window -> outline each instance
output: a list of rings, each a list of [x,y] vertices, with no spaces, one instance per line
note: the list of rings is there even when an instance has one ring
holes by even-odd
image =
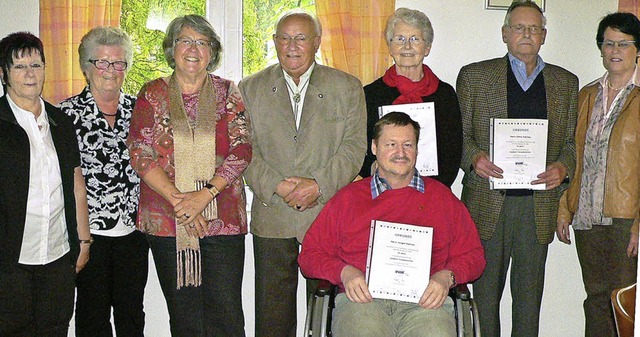
[[[123,85],[123,91],[134,95],[138,93],[143,84],[153,79],[171,74],[172,70],[167,64],[162,47],[162,41],[165,35],[166,28],[172,19],[178,16],[190,13],[205,15],[206,0],[123,0],[120,24],[122,29],[126,31],[133,40],[134,48],[133,64]]]
[[[274,31],[274,26],[281,14],[290,9],[298,7],[302,8],[310,12],[315,13],[315,4],[314,0],[244,0],[243,5],[243,77],[254,73],[264,68],[268,65],[278,62],[272,38]]]

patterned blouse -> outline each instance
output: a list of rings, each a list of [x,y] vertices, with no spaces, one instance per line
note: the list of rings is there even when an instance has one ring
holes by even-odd
[[[217,197],[218,219],[211,220],[206,236],[247,234],[246,198],[242,178],[243,172],[251,160],[252,148],[250,141],[250,122],[244,111],[245,107],[238,89],[232,82],[210,74],[215,93],[217,121],[216,126],[216,160],[217,166],[215,174],[225,179],[229,185]],[[131,162],[134,169],[142,178],[152,169],[159,167],[165,172],[171,181],[175,181],[175,175],[173,137],[169,108],[169,85],[160,77],[148,83],[140,90],[131,123],[130,137],[127,142],[132,155]],[[137,225],[142,232],[158,236],[175,236],[175,221],[171,204],[142,181],[141,183],[140,204]],[[186,113],[192,116],[196,114],[198,95],[182,95]]]
[[[595,225],[612,225],[614,219],[603,216],[607,157],[611,133],[629,94],[638,84],[638,67],[629,82],[617,95],[610,104],[610,108],[607,110],[607,95],[608,71],[598,81],[598,91],[586,135],[580,193],[577,211],[573,218],[572,225],[575,230],[589,230]]]
[[[89,212],[90,228],[92,232],[114,230],[121,235],[125,235],[135,230],[135,223],[139,191],[139,178],[131,166],[129,152],[126,144],[132,112],[135,104],[135,97],[121,93],[117,115],[113,128],[111,128],[99,109],[87,86],[79,95],[68,98],[60,103],[61,110],[73,118],[81,155],[81,168],[86,181]]]

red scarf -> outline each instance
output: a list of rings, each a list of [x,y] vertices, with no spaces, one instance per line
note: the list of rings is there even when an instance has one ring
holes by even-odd
[[[421,80],[417,82],[413,82],[407,77],[397,74],[395,65],[392,66],[387,70],[382,78],[385,84],[391,87],[397,87],[401,95],[392,102],[392,104],[423,103],[422,97],[432,95],[437,89],[440,81],[427,65],[423,65],[423,72],[424,74]]]

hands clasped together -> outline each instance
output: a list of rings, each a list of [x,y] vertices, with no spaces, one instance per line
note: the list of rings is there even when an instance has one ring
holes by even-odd
[[[184,226],[189,236],[194,237],[204,238],[205,234],[208,230],[208,221],[203,217],[202,213],[207,206],[213,199],[213,195],[205,189],[183,193],[175,193],[171,195],[178,201],[174,208],[175,216],[177,220],[177,225],[181,225]]]
[[[299,177],[288,177],[280,182],[276,189],[276,194],[283,198],[284,201],[291,207],[298,211],[302,212],[309,208],[312,208],[318,205],[318,199],[322,194],[320,191],[320,187],[314,179]]]

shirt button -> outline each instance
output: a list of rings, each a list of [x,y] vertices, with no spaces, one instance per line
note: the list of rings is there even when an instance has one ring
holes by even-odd
[[[297,141],[297,136],[298,135],[294,136],[294,141],[298,142]]]

